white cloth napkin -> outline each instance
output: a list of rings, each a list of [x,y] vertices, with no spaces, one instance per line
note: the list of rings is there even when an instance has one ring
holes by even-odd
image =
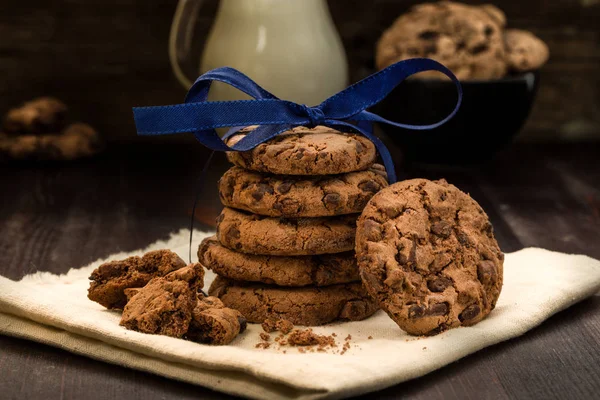
[[[204,386],[224,392],[257,399],[282,398],[312,399],[323,398],[338,398],[377,390],[426,374],[487,346],[521,335],[557,312],[597,292],[600,288],[600,262],[585,256],[563,254],[535,248],[531,248],[505,255],[504,286],[496,308],[489,317],[473,327],[453,329],[434,337],[414,338],[404,333],[381,311],[365,321],[333,324],[313,329],[317,334],[335,334],[340,350],[348,333],[352,336],[350,349],[344,354],[322,353],[301,353],[295,348],[286,348],[286,353],[274,346],[268,349],[254,348],[259,341],[260,325],[250,325],[248,330],[229,346],[209,346],[178,339],[129,331],[119,326],[120,314],[104,308],[86,298],[90,272],[105,260],[101,260],[59,276],[43,272],[27,276],[17,283],[0,276],[0,333],[41,342],[93,358]],[[165,242],[157,242],[140,251],[110,255],[107,259],[117,259],[154,249],[170,248],[186,259],[188,231],[180,231]],[[197,232],[195,243],[210,234]],[[207,287],[215,276],[209,272]]]

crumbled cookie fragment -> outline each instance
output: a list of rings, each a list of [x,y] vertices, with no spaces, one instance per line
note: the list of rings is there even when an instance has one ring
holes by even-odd
[[[60,131],[64,127],[65,117],[68,109],[66,105],[56,98],[50,97],[41,97],[25,103],[19,107],[11,109],[6,115],[3,122],[3,127],[6,133],[28,133],[35,134]]]
[[[294,327],[293,323],[288,320],[275,316],[271,316],[264,321],[261,325],[264,331],[268,333],[279,331],[283,333],[284,335],[292,331]]]
[[[293,346],[309,346],[313,345],[324,346],[329,346],[333,347],[336,346],[335,339],[331,336],[319,335],[313,332],[311,328],[303,330],[294,330],[288,335],[287,340],[288,345]]]
[[[135,256],[120,260],[110,261],[101,265],[93,271],[89,279],[92,281],[88,290],[88,298],[110,309],[123,309],[128,300],[124,290],[130,288],[142,288],[153,278],[162,276],[186,266],[185,262],[174,253],[169,250],[157,250],[148,253],[141,257]]]
[[[260,338],[264,341],[269,341],[270,339],[270,335],[267,333],[264,332],[259,334]]]
[[[187,335],[188,339],[196,342],[215,345],[225,345],[231,343],[240,333],[244,332],[247,326],[246,320],[239,311],[225,307],[221,301],[215,297],[204,297],[202,294],[198,299],[195,307],[192,313],[192,320]]]
[[[197,302],[197,295],[189,286],[187,282],[180,280],[169,281],[165,278],[160,277],[153,279],[136,294],[130,300],[125,306],[120,324],[128,329],[145,333],[165,335],[180,338],[187,332],[192,320],[192,313]]]

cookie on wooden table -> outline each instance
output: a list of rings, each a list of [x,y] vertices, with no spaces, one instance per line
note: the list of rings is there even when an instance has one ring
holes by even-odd
[[[360,213],[369,199],[378,191],[387,185],[387,175],[383,166],[379,164],[374,164],[367,170],[337,175],[313,176],[287,176],[264,174],[255,172],[238,167],[234,167],[227,171],[219,181],[219,193],[222,203],[227,206],[266,216],[285,217],[316,217]]]
[[[517,29],[507,29],[504,34],[507,52],[508,65],[511,70],[520,72],[534,70],[539,68],[545,64],[549,57],[549,50],[547,45],[540,39],[530,32]]]
[[[305,256],[270,256],[246,254],[234,251],[220,244],[215,237],[210,237],[203,240],[198,249],[198,257],[200,262],[218,275],[235,280],[266,283],[281,286],[323,286],[360,281],[357,267],[354,252]]]
[[[55,133],[61,130],[64,126],[65,119],[68,109],[66,105],[56,98],[48,97],[42,97],[26,102],[19,107],[11,109],[4,118],[3,125],[4,131],[8,133],[28,133],[32,134],[47,133]]]
[[[254,171],[285,175],[327,175],[338,174],[366,169],[376,161],[376,149],[372,142],[360,134],[343,133],[331,128],[323,126],[318,126],[314,128],[297,127],[281,134],[249,151],[243,152],[228,152],[227,156],[230,162],[240,167]],[[247,132],[251,131],[257,127],[247,127],[231,137],[227,142],[230,147],[245,137]]]
[[[355,321],[364,319],[372,315],[377,309],[376,305],[366,293],[360,283],[354,283],[320,287],[282,288],[274,286],[236,282],[223,278],[217,277],[209,289],[209,294],[220,298],[226,306],[239,310],[250,323],[261,323],[270,318],[276,317],[287,320],[296,325],[312,326],[321,325],[339,320],[346,320]]]
[[[444,180],[430,181],[423,179],[414,179],[394,184],[382,190],[370,200],[357,223],[356,252],[360,274],[367,291],[399,326],[408,333],[416,335],[433,335],[453,327],[473,325],[486,317],[495,306],[502,287],[504,257],[494,237],[492,226],[486,214],[475,200]]]
[[[336,253],[352,250],[354,246],[354,241],[357,215],[347,215],[331,217],[311,218],[299,218],[298,219],[265,217],[225,207],[217,219],[217,236],[220,243],[228,248],[248,254],[273,255],[306,255]]]

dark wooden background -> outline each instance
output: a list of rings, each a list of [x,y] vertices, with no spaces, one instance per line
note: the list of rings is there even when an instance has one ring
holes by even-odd
[[[184,92],[171,72],[167,56],[167,43],[171,21],[176,4],[176,0],[1,0],[0,5],[0,111],[35,96],[49,94],[58,96],[70,105],[75,116],[93,124],[112,141],[129,141],[135,137],[131,112],[131,106],[177,103],[182,100]],[[495,2],[507,13],[510,27],[530,29],[547,42],[551,52],[551,60],[542,71],[542,84],[534,110],[519,139],[549,141],[564,140],[575,141],[600,140],[600,0],[509,0]],[[375,42],[383,30],[402,12],[416,2],[399,0],[329,0],[331,13],[341,35],[349,58],[352,80],[357,80],[371,72]],[[197,32],[201,44],[209,29],[216,9],[217,0],[206,0]]]

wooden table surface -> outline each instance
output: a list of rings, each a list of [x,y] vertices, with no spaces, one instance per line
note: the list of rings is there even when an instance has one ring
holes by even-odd
[[[185,146],[161,144],[113,148],[97,158],[68,164],[0,165],[0,274],[15,280],[36,271],[60,273],[118,251],[131,251],[168,236],[170,232],[188,226],[196,178],[207,152],[198,145]],[[600,259],[600,145],[519,145],[505,151],[487,165],[465,169],[400,167],[402,177],[445,178],[473,196],[489,214],[502,249],[508,253],[530,245],[570,253],[581,253]],[[600,296],[594,296],[556,315],[522,337],[490,347],[428,375],[367,396],[376,398],[460,399],[547,398],[600,398]],[[100,362],[36,343],[0,335],[0,398],[5,399],[161,399],[224,398],[228,396],[203,388]],[[219,154],[211,170],[196,217],[209,226],[220,211],[215,186],[216,179],[228,166]]]

